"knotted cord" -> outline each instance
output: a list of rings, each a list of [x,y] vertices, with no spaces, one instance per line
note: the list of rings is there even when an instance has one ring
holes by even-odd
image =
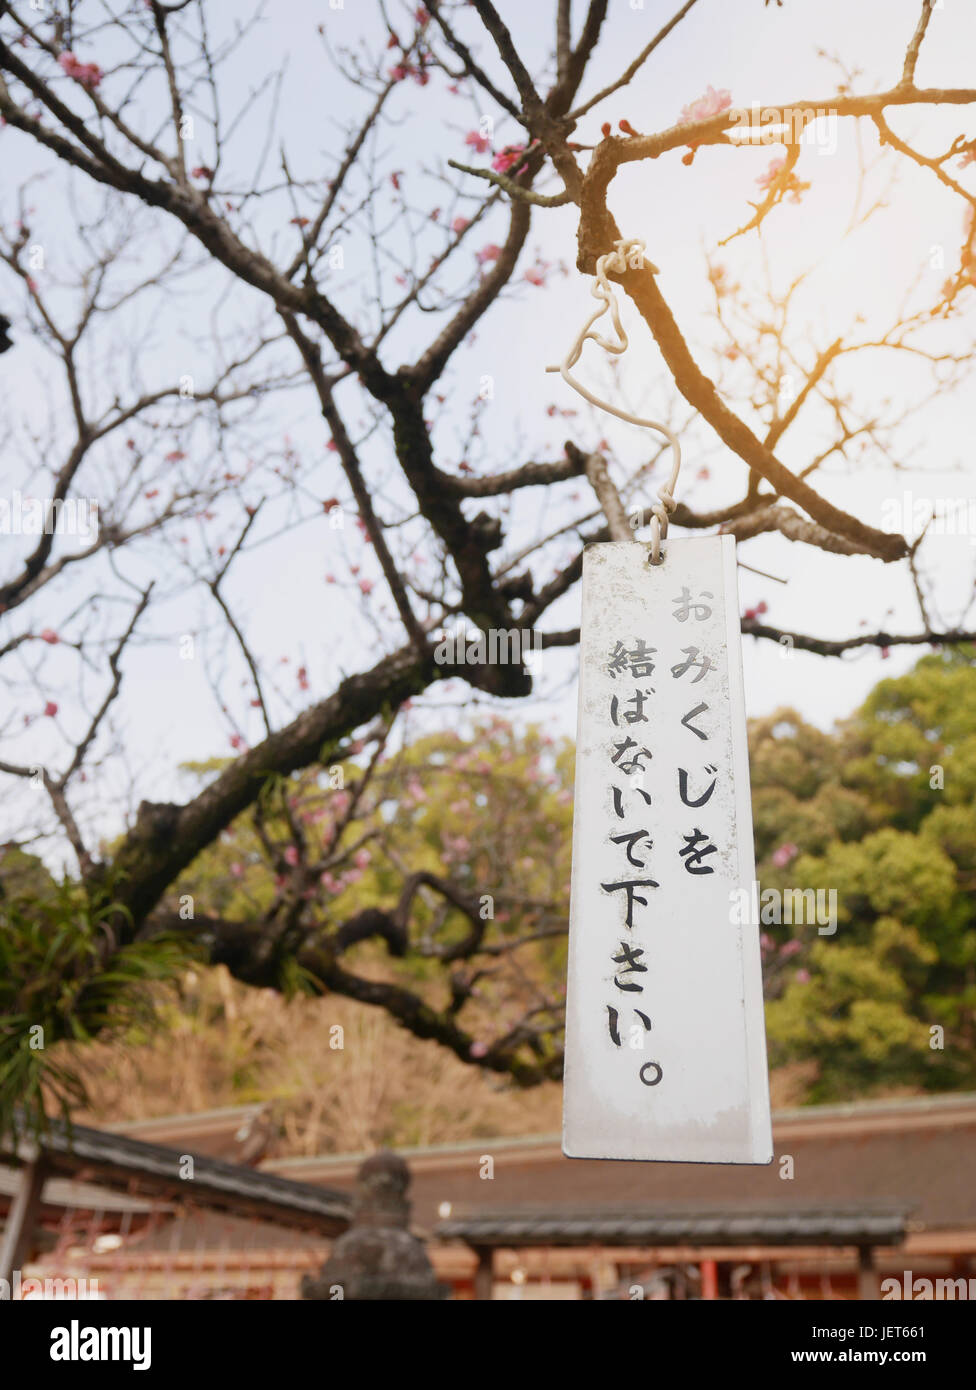
[[[571,368],[579,361],[585,342],[591,340],[607,352],[616,355],[622,354],[630,343],[621,321],[613,285],[608,278],[608,272],[623,274],[627,270],[630,256],[637,250],[642,264],[657,274],[657,268],[643,259],[645,241],[635,238],[617,240],[614,250],[597,259],[596,277],[589,293],[601,303],[584,325],[561,364],[548,366],[546,372],[559,372],[565,382],[592,405],[626,422],[657,431],[665,437],[673,452],[673,463],[669,482],[658,490],[659,502],[651,507],[651,543],[650,564],[660,564],[662,559],[660,546],[668,531],[669,518],[676,506],[674,494],[681,463],[681,454],[679,440],[665,424],[634,415],[599,398],[572,376]],[[593,326],[608,310],[616,339],[612,341],[593,330]]]

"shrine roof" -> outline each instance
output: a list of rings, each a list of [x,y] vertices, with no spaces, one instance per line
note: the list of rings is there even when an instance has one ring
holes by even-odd
[[[626,1208],[527,1208],[486,1210],[440,1222],[434,1230],[438,1240],[459,1239],[472,1246],[501,1247],[551,1245],[577,1246],[592,1243],[608,1246],[657,1245],[675,1246],[766,1245],[898,1245],[904,1238],[910,1209],[894,1204],[811,1205],[806,1207],[785,1200],[762,1207],[709,1208],[700,1206],[649,1205]]]
[[[348,1227],[353,1203],[347,1193],[233,1163],[100,1130],[53,1121],[39,1142],[25,1137],[0,1136],[0,1162],[25,1163],[40,1155],[50,1174],[140,1196],[169,1199],[177,1203],[189,1200],[195,1205],[335,1236]],[[192,1179],[186,1178],[186,1157],[193,1158]]]

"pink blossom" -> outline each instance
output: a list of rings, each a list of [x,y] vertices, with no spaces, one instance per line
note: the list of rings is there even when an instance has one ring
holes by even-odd
[[[84,63],[79,60],[74,53],[67,51],[59,55],[58,63],[67,76],[74,78],[89,90],[93,90],[99,86],[103,75],[100,66],[96,63]]]
[[[489,1050],[486,1044],[480,1041],[474,1041],[469,1048],[469,1055],[473,1058],[479,1059],[485,1057]]]
[[[785,165],[786,161],[786,156],[781,156],[771,160],[766,171],[755,180],[756,184],[762,189],[768,191],[769,187],[780,173]]]
[[[480,264],[484,264],[496,261],[501,253],[501,247],[491,242],[476,253],[476,258]]]
[[[796,972],[795,978],[796,982],[803,984],[808,983],[811,977],[810,972],[805,969],[801,969]]]
[[[331,873],[325,870],[320,877],[320,882],[325,888],[331,892],[336,892],[341,890],[341,886]]]
[[[724,89],[716,90],[710,84],[704,95],[682,108],[681,115],[681,122],[686,123],[703,120],[720,113],[730,108],[732,104],[731,93]]]
[[[802,950],[802,943],[796,939],[792,939],[781,947],[780,954],[781,958],[785,959],[793,956]]]
[[[545,283],[545,276],[546,266],[538,264],[526,270],[524,278],[528,282],[536,286],[543,286]]]
[[[497,172],[504,173],[519,163],[525,153],[525,145],[508,145],[492,159],[492,168]]]
[[[422,57],[420,62],[416,64],[409,62],[401,62],[389,70],[389,77],[394,81],[401,81],[411,76],[419,85],[426,86],[430,80],[430,75],[426,68]]]
[[[363,870],[369,866],[370,862],[370,855],[367,850],[361,849],[354,855],[354,863],[358,869]]]
[[[299,851],[295,845],[288,845],[284,852],[284,859],[289,865],[294,866],[299,863]]]
[[[459,216],[454,219],[451,224],[451,231],[456,234],[462,233],[470,224],[469,219]]]
[[[772,861],[775,866],[781,868],[786,866],[795,858],[798,853],[798,849],[796,845],[791,842],[786,842],[775,850],[772,856]]]
[[[44,715],[48,717],[53,717],[57,715],[58,711],[58,704],[53,701],[49,701],[45,704]]]
[[[239,878],[243,876],[244,871],[243,866],[238,862],[236,861],[231,864],[230,869],[232,876]]]
[[[474,130],[468,132],[465,137],[465,144],[477,153],[482,154],[488,150],[489,146],[489,141],[487,137],[479,132]]]
[[[235,734],[230,737],[230,746],[235,749],[241,749],[244,745],[244,740],[240,734]]]
[[[306,668],[303,666],[298,669],[297,676],[299,687],[302,691],[307,691],[309,688],[309,682]]]
[[[55,645],[60,641],[58,634],[49,628],[45,628],[40,634],[41,640],[50,645]]]
[[[363,595],[369,596],[374,586],[373,582],[367,579],[361,579],[358,586]]]

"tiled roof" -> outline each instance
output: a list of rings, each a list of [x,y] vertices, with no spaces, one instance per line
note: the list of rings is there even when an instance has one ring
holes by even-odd
[[[963,1094],[877,1101],[841,1106],[812,1106],[773,1114],[774,1162],[767,1166],[641,1163],[567,1159],[561,1153],[558,1135],[486,1138],[457,1145],[399,1151],[410,1166],[414,1222],[427,1231],[437,1226],[443,1205],[450,1204],[452,1217],[503,1206],[506,1210],[546,1204],[550,1211],[630,1204],[641,1210],[661,1204],[700,1203],[707,1208],[778,1207],[781,1202],[805,1208],[889,1203],[910,1209],[912,1232],[976,1230],[976,1095]],[[277,1172],[344,1188],[351,1187],[361,1155],[339,1155],[305,1159],[272,1159],[265,1165]]]
[[[186,1152],[75,1124],[68,1130],[62,1122],[52,1122],[39,1145],[51,1173],[80,1178],[102,1186],[179,1201],[190,1200],[197,1206],[266,1219],[328,1235],[340,1234],[350,1224],[351,1200],[347,1193],[199,1155],[193,1155],[192,1179],[184,1176]],[[34,1141],[0,1138],[0,1159],[26,1160],[34,1154]]]
[[[246,1105],[118,1122],[93,1121],[93,1128],[171,1147],[179,1145],[184,1152],[188,1145],[194,1153],[232,1161],[239,1161],[244,1142],[267,1108],[263,1101]]]
[[[434,1230],[440,1240],[459,1239],[473,1246],[578,1246],[595,1242],[603,1246],[666,1245],[816,1245],[900,1244],[904,1238],[907,1213],[904,1207],[886,1205],[842,1207],[821,1206],[799,1207],[784,1200],[766,1208],[634,1207],[627,1209],[588,1208],[490,1210],[442,1222]]]

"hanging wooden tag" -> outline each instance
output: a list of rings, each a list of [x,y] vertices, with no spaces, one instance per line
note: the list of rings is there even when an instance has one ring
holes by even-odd
[[[591,545],[584,553],[578,727],[567,1001],[563,1151],[568,1157],[766,1164],[772,1153],[758,924],[742,924],[741,901],[753,901],[754,864],[734,538],[668,539],[663,564],[649,565],[647,546],[632,542]]]

